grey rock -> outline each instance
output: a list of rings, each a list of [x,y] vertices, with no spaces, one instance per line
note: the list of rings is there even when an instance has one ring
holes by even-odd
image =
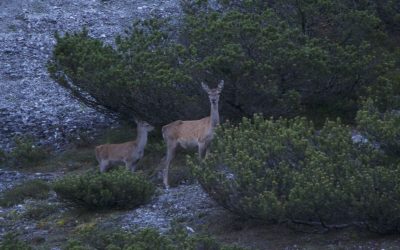
[[[17,134],[31,134],[43,143],[59,148],[67,142],[68,138],[74,138],[81,131],[91,132],[116,123],[115,118],[98,112],[83,105],[71,97],[69,93],[53,81],[47,73],[46,64],[51,55],[55,43],[54,34],[57,31],[63,34],[67,32],[79,31],[84,25],[88,28],[91,36],[98,38],[107,43],[113,44],[114,37],[128,28],[134,19],[148,18],[155,11],[161,11],[163,15],[178,17],[180,13],[179,0],[168,0],[164,1],[146,0],[135,1],[123,0],[103,1],[97,0],[91,1],[79,0],[75,1],[55,0],[44,1],[38,0],[22,0],[18,1],[2,0],[0,4],[0,123],[2,126],[0,136],[0,149],[8,151],[13,147],[13,137]],[[54,136],[57,130],[67,131],[68,136]]]
[[[186,221],[193,225],[200,223],[197,215],[200,213],[204,214],[217,213],[222,211],[222,208],[217,205],[201,188],[199,185],[181,185],[181,186],[167,190],[162,190],[162,193],[158,196],[150,203],[132,211],[122,216],[120,219],[121,228],[128,231],[133,231],[147,227],[156,228],[162,232],[168,231],[171,227],[171,222],[178,219],[181,221]],[[188,227],[194,231],[189,225]]]

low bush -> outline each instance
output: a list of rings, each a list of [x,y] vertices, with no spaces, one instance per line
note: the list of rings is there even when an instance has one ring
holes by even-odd
[[[181,229],[172,231],[166,234],[161,234],[154,229],[143,229],[135,233],[130,233],[121,231],[103,230],[96,227],[79,234],[73,241],[70,241],[64,249],[68,250],[93,249],[133,250],[181,250],[179,249],[192,250],[204,249],[211,250],[240,250],[241,248],[234,246],[227,246],[217,242],[214,238],[207,236],[189,235]]]
[[[377,149],[372,143],[353,143],[350,129],[337,122],[326,122],[321,130],[317,130],[305,118],[269,120],[256,115],[252,120],[244,118],[238,126],[224,125],[218,129],[216,138],[213,142],[210,155],[203,162],[189,161],[205,190],[219,203],[228,209],[244,217],[260,219],[269,222],[276,223],[287,221],[315,224],[328,228],[346,225],[365,223],[372,230],[382,233],[394,232],[400,229],[399,225],[400,179],[398,164],[382,164],[382,151]]]
[[[88,172],[82,175],[71,175],[63,178],[54,183],[53,187],[58,196],[62,199],[83,207],[90,210],[106,209],[111,208],[130,208],[139,206],[148,202],[154,193],[155,187],[142,176],[137,174],[133,174],[125,169],[116,169],[106,173],[93,172]]]
[[[23,217],[25,218],[37,220],[45,218],[57,212],[61,209],[57,204],[53,204],[46,201],[40,201],[42,202],[37,202],[28,206],[26,211],[23,213]]]
[[[357,200],[356,207],[358,212],[362,217],[368,229],[374,232],[385,234],[391,233],[395,234],[400,232],[400,164],[390,166],[376,166],[367,170],[366,171],[365,176],[362,180],[363,182],[359,190],[360,194],[356,196]]]
[[[7,207],[15,205],[20,203],[29,198],[38,199],[42,199],[47,198],[50,190],[50,186],[47,182],[40,180],[32,180],[23,183],[5,191],[0,198],[0,205]]]
[[[17,167],[30,167],[35,165],[46,159],[50,155],[44,148],[40,146],[36,146],[32,137],[28,136],[20,136],[14,138],[15,147],[6,157],[7,164]]]
[[[372,99],[368,99],[363,105],[362,108],[358,111],[356,120],[357,120],[358,127],[361,133],[369,140],[378,147],[379,147],[384,151],[387,156],[400,160],[400,106],[399,97],[397,97],[399,103],[395,103],[394,106],[389,108],[382,112],[378,108],[378,107]]]
[[[75,249],[92,249],[89,247],[93,247],[96,249],[165,249],[172,249],[171,246],[172,242],[168,239],[160,235],[157,231],[150,229],[145,230],[141,231],[136,234],[129,233],[121,231],[111,230],[103,230],[96,227],[86,231],[80,232],[82,234],[77,235],[78,240],[73,241],[69,242],[66,248],[70,250]]]
[[[0,250],[17,250],[15,249],[22,250],[31,250],[32,248],[27,244],[19,240],[14,234],[10,233],[9,233],[7,234],[6,234],[0,244]]]

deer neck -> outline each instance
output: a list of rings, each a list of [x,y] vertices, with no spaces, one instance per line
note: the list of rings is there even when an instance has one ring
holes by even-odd
[[[220,120],[219,117],[218,107],[218,103],[214,104],[211,104],[211,108],[210,121],[211,128],[213,129],[218,125],[219,125]]]
[[[136,138],[137,145],[137,149],[139,149],[140,150],[144,148],[147,142],[148,132],[147,130],[143,129],[139,129],[138,131],[137,140]]]

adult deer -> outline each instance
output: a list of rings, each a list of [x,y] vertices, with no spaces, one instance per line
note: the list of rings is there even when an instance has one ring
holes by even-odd
[[[206,92],[208,94],[211,106],[211,112],[210,116],[198,120],[184,121],[181,120],[175,121],[162,127],[162,134],[167,146],[167,151],[163,175],[163,181],[165,188],[169,189],[168,178],[168,173],[171,162],[175,155],[176,148],[180,146],[184,148],[189,148],[198,147],[199,159],[203,158],[210,143],[213,138],[215,128],[219,123],[219,114],[218,107],[219,97],[224,85],[224,81],[222,79],[217,88],[211,89],[205,84],[202,81],[202,87]]]
[[[111,162],[124,162],[127,169],[128,169],[134,172],[137,164],[144,154],[144,149],[147,143],[148,132],[152,131],[155,128],[146,122],[142,121],[136,121],[137,125],[137,137],[135,141],[129,141],[124,143],[118,144],[105,144],[97,146],[95,149],[96,158],[99,163],[100,172],[105,172]]]

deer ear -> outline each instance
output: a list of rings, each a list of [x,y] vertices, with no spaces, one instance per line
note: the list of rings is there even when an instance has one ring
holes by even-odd
[[[201,82],[202,88],[207,92],[211,91],[210,90],[208,86],[203,82]]]
[[[224,80],[221,80],[219,84],[218,83],[218,87],[217,87],[219,91],[223,91],[222,90],[224,86]]]

